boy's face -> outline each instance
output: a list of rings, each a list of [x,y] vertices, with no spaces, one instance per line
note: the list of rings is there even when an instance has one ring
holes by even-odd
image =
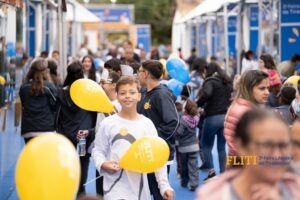
[[[118,90],[117,92],[117,96],[118,100],[122,107],[123,108],[136,108],[137,103],[140,101],[141,97],[141,95],[139,91],[138,92],[137,84],[135,83],[131,84],[129,84],[121,85]]]

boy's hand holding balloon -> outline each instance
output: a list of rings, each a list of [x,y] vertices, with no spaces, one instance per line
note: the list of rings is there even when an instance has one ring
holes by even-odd
[[[120,170],[120,169],[119,165],[117,161],[107,161],[103,163],[101,167],[103,170],[111,174],[113,174]]]

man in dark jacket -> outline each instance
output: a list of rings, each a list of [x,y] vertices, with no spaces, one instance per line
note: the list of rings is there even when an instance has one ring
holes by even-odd
[[[151,119],[156,127],[158,134],[158,136],[165,140],[169,146],[170,150],[170,154],[169,161],[173,161],[174,155],[174,150],[175,142],[174,135],[179,124],[178,114],[175,106],[175,102],[176,98],[172,92],[165,86],[160,84],[160,79],[163,73],[163,67],[161,63],[157,61],[151,60],[143,62],[138,72],[138,79],[140,80],[141,84],[146,90],[142,94],[142,98],[138,105],[138,112]],[[148,174],[148,178],[150,190],[153,195],[154,200],[163,199],[159,191],[157,183],[154,174]]]

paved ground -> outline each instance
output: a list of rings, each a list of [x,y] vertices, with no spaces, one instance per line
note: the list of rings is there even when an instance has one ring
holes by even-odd
[[[14,109],[13,107],[7,110],[7,124],[5,133],[2,130],[4,112],[1,109],[0,116],[0,168],[0,200],[17,200],[19,199],[16,191],[14,177],[15,169],[15,165],[19,154],[24,146],[24,142],[20,135],[20,127],[14,127]],[[194,192],[189,192],[186,188],[182,188],[176,174],[176,164],[173,164],[171,169],[170,176],[170,182],[172,186],[176,192],[176,199],[180,200],[184,199],[186,200],[190,200],[194,199]],[[92,161],[89,168],[89,175],[88,180],[92,180],[95,176],[95,167]],[[87,194],[95,194],[95,181],[87,186]],[[202,180],[207,176],[207,172],[200,171],[199,175],[200,179],[200,184],[202,184]],[[217,157],[216,148],[213,149],[214,161],[216,167],[217,165]]]

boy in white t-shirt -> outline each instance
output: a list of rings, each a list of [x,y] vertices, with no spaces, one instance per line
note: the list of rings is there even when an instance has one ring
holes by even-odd
[[[119,168],[118,162],[130,147],[133,142],[138,139],[145,136],[157,136],[157,132],[151,120],[137,113],[136,106],[141,97],[139,84],[137,80],[131,77],[122,77],[117,84],[116,88],[118,101],[119,101],[123,109],[118,113],[106,118],[101,122],[100,127],[96,133],[95,146],[92,152],[92,156],[96,165],[97,170],[104,176],[104,199],[113,200],[121,199],[132,200],[151,200],[147,178],[147,174],[143,174],[124,170]],[[157,171],[155,174],[162,195],[165,199],[169,200],[173,199],[174,193],[173,189],[169,185],[166,166]]]

